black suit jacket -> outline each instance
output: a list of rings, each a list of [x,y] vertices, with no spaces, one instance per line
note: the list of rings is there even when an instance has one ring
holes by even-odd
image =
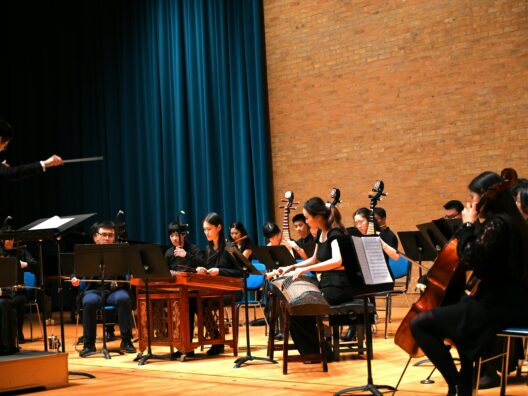
[[[32,163],[23,165],[8,167],[4,165],[0,164],[0,181],[13,181],[23,179],[41,173],[44,171],[39,161]]]

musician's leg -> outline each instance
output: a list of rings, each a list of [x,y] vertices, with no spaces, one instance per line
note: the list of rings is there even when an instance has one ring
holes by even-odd
[[[410,323],[411,331],[418,344],[438,370],[441,372],[449,387],[449,394],[456,394],[459,381],[459,374],[448,348],[444,343],[444,339],[447,335],[444,330],[439,318],[433,314],[433,311],[426,311],[415,316]]]
[[[96,325],[97,325],[96,312],[98,308],[102,307],[102,299],[98,291],[94,290],[87,290],[82,297],[83,321],[83,331],[84,347],[80,354],[81,357],[87,354],[87,353],[95,351]]]
[[[128,353],[135,353],[136,350],[132,343],[132,325],[133,321],[132,318],[131,301],[129,293],[123,289],[117,289],[109,294],[106,300],[107,304],[117,307],[118,321],[122,338],[121,345],[121,349]]]
[[[18,340],[19,344],[26,342],[23,334],[23,328],[25,313],[25,306],[27,299],[25,295],[21,294],[16,294],[12,300],[13,307],[15,308],[17,316],[17,322]]]
[[[319,354],[319,343],[315,316],[292,316],[290,322],[290,332],[295,345],[300,354]]]

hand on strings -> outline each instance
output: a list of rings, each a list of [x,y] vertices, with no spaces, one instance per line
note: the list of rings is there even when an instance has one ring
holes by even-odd
[[[28,263],[24,261],[20,260],[19,259],[21,269],[24,269],[28,267]]]
[[[296,242],[292,240],[287,240],[285,241],[288,246],[293,249],[297,251],[297,250],[301,249],[300,248]]]
[[[219,269],[217,268],[212,268],[208,270],[207,269],[207,273],[210,275],[214,276],[218,276],[219,274]]]
[[[292,279],[295,280],[305,273],[307,271],[306,267],[301,267],[299,268],[295,268],[292,274],[291,275]]]
[[[46,169],[52,167],[63,165],[64,162],[63,162],[62,158],[57,155],[53,155],[44,161],[44,165]]]
[[[183,248],[177,247],[175,247],[173,255],[175,257],[182,257],[182,258],[186,257],[187,253],[186,252]]]
[[[280,267],[275,271],[277,271],[279,275],[283,275],[293,270],[294,269],[293,265],[289,265],[291,266]]]
[[[171,277],[176,277],[178,273],[178,271],[170,270]]]
[[[207,273],[207,269],[204,267],[198,267],[197,266],[196,271],[199,274],[206,275]]]
[[[462,211],[462,219],[463,223],[467,223],[468,222],[472,224],[473,224],[477,221],[478,217],[477,203],[469,202],[466,204],[466,208]]]

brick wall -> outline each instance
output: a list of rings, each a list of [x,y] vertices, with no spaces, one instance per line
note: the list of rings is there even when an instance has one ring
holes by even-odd
[[[521,176],[528,177],[528,3],[524,0],[499,1],[453,0],[424,1],[264,0],[274,187],[274,196],[277,203],[286,190],[293,190],[301,204],[314,194],[328,200],[331,186],[341,188],[343,202],[340,207],[347,227],[352,225],[352,214],[359,206],[369,206],[368,193],[376,179],[382,179],[389,196],[379,204],[387,209],[389,223],[395,231],[414,230],[415,225],[443,215],[442,204],[450,199],[466,200],[468,182],[484,169],[498,171],[507,166],[515,167]],[[276,219],[282,219],[281,209],[276,209]]]

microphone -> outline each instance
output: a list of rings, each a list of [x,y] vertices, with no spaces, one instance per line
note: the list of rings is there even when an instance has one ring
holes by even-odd
[[[121,216],[119,215],[124,215],[124,211],[120,210],[119,210],[116,215],[116,217]]]
[[[8,217],[7,215],[3,222],[3,226],[9,225],[8,224],[8,222],[13,219],[12,218],[9,214]]]

